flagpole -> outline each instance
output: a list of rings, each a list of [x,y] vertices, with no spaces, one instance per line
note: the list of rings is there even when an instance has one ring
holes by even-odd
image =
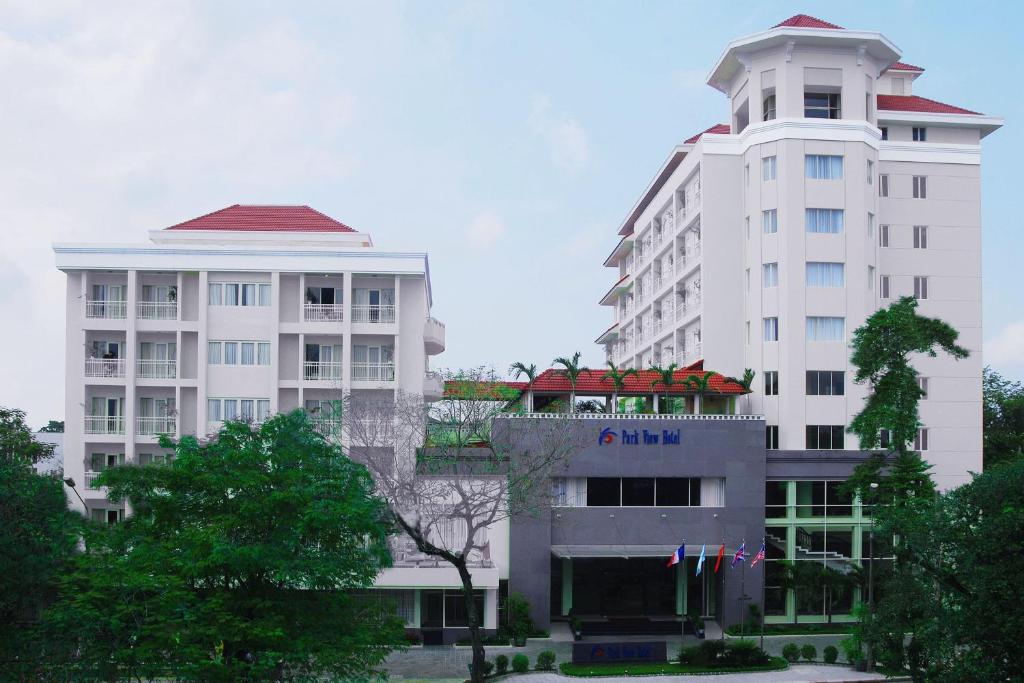
[[[762,572],[762,586],[761,597],[762,599],[760,613],[761,611],[760,638],[760,648],[763,652],[764,646],[765,607],[766,584],[767,574],[767,566],[766,562],[767,558],[765,552],[765,557],[761,562],[763,567]],[[766,538],[763,538],[762,544],[762,548],[764,548],[766,543]]]
[[[726,614],[726,592],[725,588],[726,580],[726,572],[722,571],[722,589],[721,602],[722,608],[720,628],[720,632],[721,634],[720,639],[724,641]],[[724,555],[725,549],[725,539],[723,535],[721,551]]]

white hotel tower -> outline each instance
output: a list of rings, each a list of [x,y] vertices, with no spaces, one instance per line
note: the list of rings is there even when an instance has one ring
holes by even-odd
[[[370,237],[306,206],[233,206],[165,229],[151,231],[149,244],[55,244],[57,267],[67,274],[66,397],[65,474],[74,479],[93,519],[115,521],[124,515],[123,505],[111,502],[92,482],[103,468],[124,463],[145,463],[164,458],[156,436],[214,433],[225,418],[261,420],[272,414],[305,406],[323,419],[342,392],[390,398],[397,389],[436,398],[442,394],[441,379],[429,371],[429,356],[445,349],[445,327],[430,316],[431,294],[427,254],[389,252],[374,248]]]
[[[847,29],[800,14],[768,30],[732,41],[713,66],[708,83],[729,98],[730,123],[711,127],[674,148],[620,228],[621,239],[604,264],[618,269],[617,281],[600,302],[614,308],[615,324],[598,338],[610,360],[623,367],[695,363],[739,376],[746,367],[757,371],[750,411],[765,414],[769,449],[857,449],[856,439],[843,431],[862,404],[866,389],[853,384],[848,345],[852,333],[872,312],[907,294],[918,297],[920,313],[946,320],[959,330],[961,343],[972,352],[969,359],[921,358],[915,363],[927,394],[920,407],[924,426],[915,446],[923,452],[941,489],[957,485],[981,468],[981,139],[1001,126],[1003,120],[913,94],[923,69],[899,61],[901,51],[879,32]]]

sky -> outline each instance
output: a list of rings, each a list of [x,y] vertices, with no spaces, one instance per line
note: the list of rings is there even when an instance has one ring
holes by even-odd
[[[1024,94],[1014,83],[1024,67],[1017,41],[1024,5],[962,2],[755,3],[554,1],[196,2],[28,2],[0,3],[0,264],[0,405],[23,408],[34,427],[64,416],[64,276],[54,268],[53,242],[145,241],[146,233],[235,203],[307,204],[370,235],[381,249],[429,252],[436,316],[447,324],[447,349],[434,365],[455,368],[490,364],[502,371],[515,360],[547,367],[552,358],[580,350],[587,365],[601,366],[604,353],[592,340],[612,322],[611,309],[597,305],[615,273],[601,266],[627,213],[676,144],[728,116],[726,98],[705,84],[708,73],[728,40],[769,27],[796,13],[807,13],[850,28],[880,30],[902,50],[904,60],[927,68],[914,87],[916,93],[1007,119],[983,144],[984,304],[985,362],[1011,377],[1024,380],[1024,319],[1018,275],[1023,244],[1017,200]]]

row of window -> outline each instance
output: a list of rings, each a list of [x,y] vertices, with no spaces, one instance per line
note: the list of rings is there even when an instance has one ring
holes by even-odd
[[[226,420],[240,420],[262,422],[270,416],[270,400],[254,398],[208,398],[207,403],[207,422],[218,422]]]
[[[927,300],[929,297],[929,278],[926,276],[913,276],[913,298],[920,300]],[[881,275],[879,281],[879,298],[886,299],[892,298],[891,276],[887,275]]]
[[[586,482],[585,499],[587,507],[678,507],[701,506],[701,478],[673,477],[587,477]],[[553,481],[555,504],[572,505],[571,496],[567,491],[567,479],[559,478]]]
[[[928,249],[928,226],[918,225],[914,225],[912,230],[913,238],[913,248],[918,249]],[[886,224],[879,225],[879,246],[888,248],[890,244],[891,226]]]
[[[218,283],[209,283],[208,304],[212,306],[270,306],[271,292],[271,285],[264,283]]]
[[[832,316],[806,316],[806,341],[845,341],[845,318]],[[763,317],[763,342],[779,342],[779,321],[777,316]],[[749,344],[749,321],[747,327],[747,340]]]
[[[912,127],[912,140],[918,142],[927,142],[927,127]],[[880,127],[881,135],[881,140],[888,140],[888,127]]]
[[[844,425],[805,425],[805,449],[840,450],[845,448],[845,433],[846,429]],[[766,450],[779,450],[779,425],[766,425]],[[929,439],[928,428],[923,427],[918,429],[912,449],[919,452],[929,450]],[[880,437],[880,448],[888,448],[890,444],[890,436],[887,430],[882,430]]]
[[[845,371],[817,370],[807,370],[806,374],[806,396],[840,396],[845,395]],[[769,396],[779,396],[779,371],[763,371],[764,379],[764,395]],[[921,391],[921,398],[926,400],[928,396],[928,377],[918,377],[918,385]]]
[[[210,341],[208,345],[208,364],[213,365],[241,365],[246,366],[259,365],[270,366],[270,342]]]
[[[805,282],[808,287],[844,287],[844,264],[836,262],[807,262],[805,269]],[[773,288],[779,285],[779,271],[777,262],[762,264],[762,287],[767,288]],[[747,289],[749,290],[750,277],[748,268],[746,273]]]

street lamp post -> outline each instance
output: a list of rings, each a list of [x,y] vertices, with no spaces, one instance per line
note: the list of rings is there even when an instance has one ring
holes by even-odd
[[[869,623],[873,629],[873,572],[874,558],[873,547],[874,525],[874,510],[872,506],[869,531],[869,545],[868,554],[869,570],[868,593],[868,603]],[[873,672],[874,668],[872,639],[869,637],[867,641],[867,657],[866,668],[868,672]],[[870,482],[870,489],[874,492],[878,487],[878,483]]]
[[[77,490],[75,480],[71,477],[66,477],[63,481],[75,494],[79,499],[83,506],[83,511],[87,513],[88,509],[86,503]]]

